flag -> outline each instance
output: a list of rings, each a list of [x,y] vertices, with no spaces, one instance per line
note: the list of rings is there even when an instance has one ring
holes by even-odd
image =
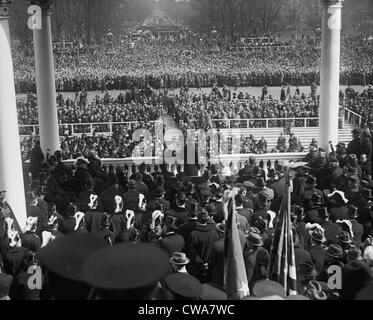
[[[288,167],[286,174],[286,186],[285,188],[286,192],[281,205],[273,239],[270,253],[269,270],[269,275],[270,279],[283,285],[288,295],[296,295],[297,293],[296,282],[297,284],[296,275],[296,271],[294,247],[292,228],[292,224],[290,214],[290,202],[291,198],[290,185],[290,167]]]
[[[238,300],[250,295],[243,256],[243,251],[240,242],[235,215],[234,195],[230,200],[228,206],[228,217],[225,232],[225,241],[224,245],[225,251],[225,289],[229,300]]]

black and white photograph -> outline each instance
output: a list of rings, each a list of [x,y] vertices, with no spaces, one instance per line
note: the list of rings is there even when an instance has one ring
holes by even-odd
[[[173,319],[206,317],[241,319],[248,315],[256,300],[322,301],[327,308],[328,301],[373,300],[373,0],[0,0],[0,307],[20,301],[135,301],[124,305],[131,319]]]

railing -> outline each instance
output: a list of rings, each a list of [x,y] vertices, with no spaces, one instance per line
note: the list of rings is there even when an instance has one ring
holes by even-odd
[[[99,133],[108,135],[113,133],[115,128],[130,130],[134,130],[140,126],[142,122],[147,126],[151,126],[156,124],[162,122],[162,120],[157,120],[155,121],[139,121],[117,122],[108,122],[86,123],[74,123],[60,124],[59,127],[60,136],[68,135],[69,136],[79,135],[84,133],[87,135],[92,135],[94,131]],[[29,135],[32,133],[38,134],[39,132],[38,124],[33,125],[20,125],[19,128],[20,136],[24,137]]]
[[[271,153],[269,154],[240,154],[222,155],[214,157],[208,161],[211,164],[215,164],[222,163],[226,168],[226,170],[232,174],[237,174],[240,169],[244,167],[249,158],[254,158],[257,165],[258,164],[263,163],[263,170],[267,173],[272,168],[274,168],[276,162],[281,165],[292,160],[297,161],[304,159],[306,153]],[[112,165],[116,169],[117,167],[124,168],[123,172],[128,177],[137,172],[140,165],[145,164],[147,172],[152,173],[163,163],[163,159],[159,157],[142,157],[140,158],[108,159],[101,159],[102,164],[106,166]],[[185,167],[184,163],[174,163],[172,164],[166,164],[167,169],[171,172],[177,173],[180,172],[184,172]],[[201,164],[200,167],[199,176],[201,176],[207,164]],[[73,165],[76,160],[67,160],[63,162],[68,165]]]
[[[346,121],[351,124],[356,125],[359,127],[361,127],[364,121],[363,117],[355,112],[349,109],[345,108],[344,107],[345,113],[345,121]]]
[[[282,128],[287,126],[290,122],[292,127],[318,127],[319,123],[319,117],[309,117],[299,118],[293,117],[295,118],[262,118],[240,119],[213,119],[212,122],[214,128],[224,128],[228,129],[235,128]]]
[[[286,51],[290,49],[290,48],[294,48],[294,46],[288,46],[284,45],[284,46],[273,45],[269,45],[249,46],[245,46],[239,45],[241,46],[231,46],[230,49],[232,51],[240,51],[238,50],[247,51],[265,51],[269,50],[280,51]]]

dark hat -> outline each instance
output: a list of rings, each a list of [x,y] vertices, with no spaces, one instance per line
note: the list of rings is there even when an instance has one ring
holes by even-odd
[[[70,280],[81,282],[82,280],[82,265],[85,259],[91,254],[97,250],[108,245],[108,243],[103,239],[92,234],[84,233],[77,233],[58,238],[57,238],[39,251],[39,258],[45,267],[57,275]]]
[[[111,179],[111,183],[114,184],[119,184],[119,177],[117,176],[113,176]]]
[[[164,224],[165,225],[170,228],[174,230],[177,230],[178,229],[177,222],[177,218],[169,215],[167,216],[166,216]]]
[[[256,186],[259,187],[264,187],[266,185],[264,179],[265,178],[259,177],[261,178],[257,178],[256,181]]]
[[[9,295],[9,291],[13,281],[13,277],[9,275],[2,273],[0,273],[0,299],[1,299]]]
[[[260,233],[261,232],[258,232],[250,231],[247,236],[247,241],[249,241],[253,246],[257,246],[258,247],[263,246],[263,242],[262,237]]]
[[[305,183],[314,185],[318,184],[316,182],[316,178],[310,175],[308,176],[307,177],[305,181]]]
[[[131,178],[128,182],[128,188],[136,188],[136,181],[132,179]]]
[[[162,186],[158,186],[155,191],[156,195],[157,196],[159,197],[164,195],[166,193],[165,190]]]
[[[205,205],[207,206],[205,207],[207,211],[210,216],[216,215],[217,212],[215,206],[212,204],[207,204],[209,205]]]
[[[352,205],[348,205],[348,217],[354,219],[358,217],[358,208],[356,206]]]
[[[198,279],[188,274],[184,273],[174,273],[167,276],[165,281],[167,289],[168,289],[173,293],[183,298],[196,299],[200,298],[203,290],[202,285]]]
[[[37,252],[40,249],[41,245],[41,239],[35,234],[31,232],[27,232],[20,235],[20,236],[22,247],[26,248],[33,252]]]
[[[314,266],[315,265],[311,262],[305,261],[307,262],[300,263],[299,265],[299,269],[300,273],[303,277],[307,278],[311,277],[312,278],[316,277],[318,273]]]
[[[184,203],[187,199],[187,196],[185,192],[179,192],[177,196],[177,198],[179,201]]]
[[[286,294],[285,290],[283,286],[277,282],[270,280],[264,280],[256,283],[253,289],[253,293],[256,297],[261,298],[272,296],[279,296],[285,299],[286,295]]]
[[[345,244],[348,244],[352,242],[350,234],[346,231],[341,231],[337,236],[338,241]]]
[[[210,217],[206,209],[205,208],[201,208],[201,210],[198,216],[198,219],[201,221],[209,221],[210,219]]]
[[[359,136],[362,132],[363,131],[359,128],[355,128],[350,132],[354,134],[359,134]]]
[[[319,217],[324,218],[330,217],[329,216],[329,215],[328,211],[326,207],[321,207],[323,208],[319,208],[318,211]]]
[[[342,247],[336,244],[330,244],[326,250],[326,255],[327,255],[331,257],[339,259],[342,258],[343,254],[343,250]]]
[[[373,198],[372,194],[371,189],[364,188],[362,191],[362,196],[366,199],[370,200],[373,199]]]
[[[362,254],[361,250],[357,246],[351,245],[348,249],[347,255],[350,260],[362,260]]]
[[[166,252],[154,246],[127,244],[119,244],[112,246],[108,246],[97,251],[90,255],[83,264],[83,277],[86,282],[93,287],[104,290],[115,291],[134,290],[148,287],[154,285],[170,271],[169,260]],[[153,291],[153,286],[150,291]]]
[[[170,263],[177,265],[185,265],[189,263],[190,261],[190,260],[186,255],[185,253],[181,252],[174,252],[169,260]]]
[[[269,178],[270,177],[275,177],[273,176],[277,175],[277,173],[275,169],[273,168],[271,168],[268,173]]]
[[[216,285],[217,284],[211,283],[205,283],[202,285],[203,291],[201,295],[201,300],[227,300],[227,296],[226,292],[222,291],[223,290]]]
[[[318,228],[315,228],[309,232],[311,237],[314,241],[322,243],[326,241],[326,239],[324,235],[324,231]]]

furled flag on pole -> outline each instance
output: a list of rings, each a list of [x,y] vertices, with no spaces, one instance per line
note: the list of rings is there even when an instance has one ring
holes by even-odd
[[[229,200],[228,209],[228,217],[225,232],[225,289],[229,300],[238,300],[250,295],[243,256],[243,252],[240,241],[234,211],[235,211],[234,196]]]
[[[283,285],[288,295],[296,295],[297,293],[296,282],[297,284],[296,276],[296,272],[292,224],[290,214],[291,189],[290,184],[291,184],[290,175],[291,167],[289,166],[287,169],[285,177],[286,179],[286,186],[285,188],[286,192],[281,205],[270,252],[269,271],[269,275],[270,279]]]

